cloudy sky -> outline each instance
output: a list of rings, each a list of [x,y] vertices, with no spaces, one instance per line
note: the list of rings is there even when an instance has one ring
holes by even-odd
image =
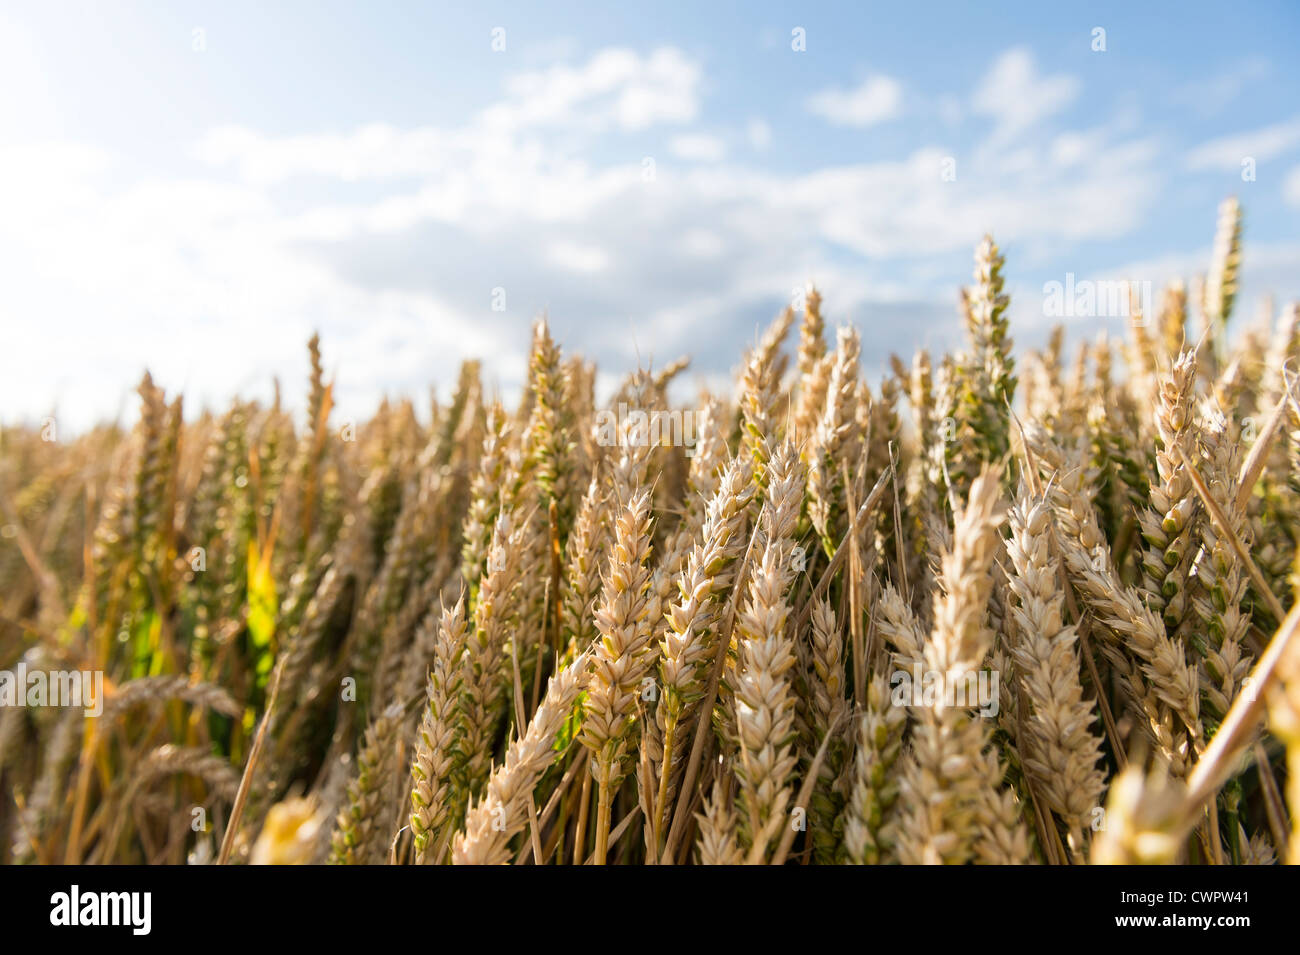
[[[365,414],[383,395],[445,393],[463,356],[481,356],[506,395],[519,386],[531,320],[546,311],[566,348],[594,356],[611,379],[641,363],[692,354],[698,379],[725,381],[746,342],[810,279],[822,287],[829,317],[861,328],[868,371],[881,367],[890,352],[957,342],[956,288],[969,281],[973,244],[990,230],[1008,255],[1016,339],[1034,345],[1045,335],[1043,284],[1067,276],[1162,281],[1206,268],[1218,202],[1237,194],[1247,217],[1242,314],[1252,320],[1261,296],[1300,297],[1300,9],[1294,3],[1178,4],[969,4],[548,4],[246,3],[10,3],[0,9],[0,420],[0,425],[54,413],[70,427],[133,413],[131,389],[146,366],[168,389],[185,388],[188,411],[238,393],[265,396],[277,375],[291,398],[303,389],[306,337],[319,328],[343,416]]]

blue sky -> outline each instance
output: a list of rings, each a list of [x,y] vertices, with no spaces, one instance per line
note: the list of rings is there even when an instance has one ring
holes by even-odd
[[[381,396],[448,386],[462,357],[481,354],[505,393],[520,383],[529,322],[545,309],[565,347],[596,357],[609,381],[642,361],[694,355],[697,379],[724,387],[745,343],[809,279],[822,288],[830,321],[858,324],[870,373],[892,352],[957,343],[956,288],[969,281],[971,249],[988,229],[1007,253],[1016,340],[1034,346],[1047,334],[1042,285],[1065,277],[1190,278],[1207,267],[1218,202],[1237,194],[1247,217],[1241,323],[1253,321],[1265,293],[1278,305],[1300,295],[1300,6],[1259,2],[1243,12],[1224,4],[888,4],[473,4],[220,3],[51,4],[0,12],[0,308],[0,424],[55,413],[72,427],[131,411],[130,389],[146,365],[167,388],[185,387],[190,411],[239,393],[266,395],[275,375],[295,397],[305,374],[304,339],[320,329],[343,415],[365,415]],[[1093,336],[1105,322],[1088,319],[1071,334]]]

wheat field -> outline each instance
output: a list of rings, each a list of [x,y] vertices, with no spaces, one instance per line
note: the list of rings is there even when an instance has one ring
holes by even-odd
[[[144,375],[133,429],[105,425],[63,441],[47,426],[6,428],[0,441],[0,671],[0,859],[8,863],[681,864],[1265,864],[1300,861],[1300,644],[1293,640],[1300,504],[1300,408],[1293,382],[1300,342],[1296,304],[1252,327],[1235,313],[1242,213],[1227,201],[1205,275],[1165,289],[1149,315],[1132,299],[1125,338],[1067,342],[1060,327],[1040,352],[1013,348],[1002,252],[988,236],[976,246],[973,282],[960,293],[968,340],[958,354],[894,357],[883,380],[867,382],[854,328],[828,329],[817,291],[781,315],[742,355],[734,391],[671,402],[688,361],[633,370],[604,405],[596,402],[594,365],[560,349],[543,320],[535,324],[523,400],[506,408],[467,360],[450,401],[418,415],[411,401],[387,402],[366,422],[339,421],[314,337],[306,417],[252,401],[194,415]],[[33,681],[54,688],[67,672],[103,675],[97,708],[32,704]]]

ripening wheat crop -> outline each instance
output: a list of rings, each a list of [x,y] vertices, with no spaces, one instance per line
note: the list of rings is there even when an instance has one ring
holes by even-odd
[[[894,359],[883,381],[866,380],[857,330],[828,330],[815,289],[741,355],[734,391],[672,404],[669,386],[687,362],[632,371],[604,405],[594,396],[595,368],[535,325],[523,400],[508,408],[484,387],[477,362],[465,362],[450,403],[418,416],[409,401],[385,404],[363,424],[337,422],[314,337],[306,420],[251,401],[191,417],[145,374],[135,428],[102,427],[65,442],[39,429],[6,429],[0,455],[0,859],[7,862],[470,864],[1268,863],[1300,860],[1300,641],[1294,640],[1300,528],[1300,408],[1294,383],[1300,324],[1294,303],[1256,329],[1234,320],[1241,212],[1228,201],[1205,278],[1165,289],[1158,310],[1129,309],[1127,336],[1016,352],[1010,335],[1004,257],[989,236],[976,246],[973,282],[961,295],[968,342],[958,354]],[[78,707],[55,698],[83,674],[102,675],[102,694]]]

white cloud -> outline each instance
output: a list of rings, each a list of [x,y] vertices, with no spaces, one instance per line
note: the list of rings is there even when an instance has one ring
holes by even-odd
[[[11,7],[6,11],[0,11],[0,89],[7,90],[7,95],[0,97],[0,129],[7,134],[17,129],[48,126],[51,119],[60,115],[54,93],[55,80],[41,54],[41,45],[30,30],[11,16],[19,11]]]
[[[810,111],[835,125],[859,127],[871,126],[897,117],[901,114],[902,88],[898,81],[888,76],[876,75],[868,78],[855,88],[848,90],[830,88],[820,91],[808,99],[807,106]]]
[[[772,131],[770,125],[762,119],[753,119],[747,125],[746,134],[750,144],[755,150],[761,151],[766,150],[772,143]]]
[[[560,341],[601,361],[614,378],[633,361],[695,355],[698,374],[717,375],[739,357],[737,341],[752,339],[753,325],[811,276],[826,287],[828,314],[870,322],[869,362],[957,328],[951,289],[967,278],[969,249],[987,229],[1011,252],[1014,276],[1037,249],[1125,234],[1152,216],[1165,172],[1156,145],[1114,125],[1016,141],[995,155],[962,155],[958,182],[941,179],[945,149],[923,145],[900,157],[866,163],[831,162],[814,155],[796,168],[767,169],[751,154],[729,156],[717,136],[742,142],[742,129],[710,127],[697,115],[702,69],[691,60],[675,79],[650,56],[607,50],[575,66],[542,70],[458,126],[412,127],[373,124],[326,134],[280,135],[227,126],[202,137],[182,178],[138,178],[102,151],[67,143],[0,154],[0,164],[23,174],[0,178],[0,258],[8,266],[4,303],[20,318],[17,344],[0,350],[0,407],[43,416],[51,405],[81,425],[115,411],[147,365],[167,387],[188,387],[187,410],[262,388],[278,373],[291,400],[305,368],[303,341],[318,327],[339,378],[340,415],[364,415],[383,392],[417,394],[431,381],[451,383],[461,357],[483,356],[492,380],[509,389],[523,378],[528,322],[546,308]],[[642,178],[643,139],[707,161],[660,163],[653,182]],[[743,133],[757,148],[772,132],[758,119]],[[506,290],[506,312],[490,310],[496,288]],[[1041,104],[1011,123],[1051,112]],[[650,117],[656,128],[625,137]]]
[[[549,260],[556,265],[571,272],[590,274],[606,270],[610,261],[609,256],[604,249],[590,245],[585,245],[570,241],[559,241],[552,244],[549,251]]]
[[[325,159],[312,157],[302,138],[222,133],[242,181],[159,180],[113,190],[100,181],[103,160],[74,152],[52,173],[10,185],[32,199],[0,223],[0,254],[14,269],[6,300],[27,319],[21,342],[0,356],[0,399],[6,408],[42,415],[56,399],[61,417],[84,424],[106,413],[105,396],[128,396],[144,364],[166,385],[190,389],[189,408],[265,387],[270,378],[302,374],[302,341],[317,327],[338,363],[340,415],[363,415],[383,391],[415,393],[432,380],[451,382],[459,358],[484,354],[498,382],[518,384],[524,356],[501,349],[526,340],[527,322],[548,308],[560,339],[620,368],[640,359],[695,353],[706,373],[732,360],[739,321],[815,275],[834,287],[836,308],[869,315],[882,324],[872,340],[883,355],[914,340],[916,322],[951,323],[950,286],[965,276],[949,274],[938,292],[927,266],[935,256],[967,249],[986,228],[1006,242],[1113,235],[1147,214],[1154,194],[1149,154],[1121,142],[1067,177],[1046,164],[1026,178],[973,159],[961,169],[985,186],[974,192],[940,180],[940,152],[923,149],[899,161],[830,166],[801,173],[767,173],[724,162],[673,169],[661,164],[656,182],[644,182],[637,161],[590,165],[560,144],[512,152],[473,125],[433,132],[456,151],[406,184],[391,156],[369,161],[373,133],[365,129],[335,137]],[[379,194],[344,203],[337,188],[282,206],[269,182],[341,182],[376,174]],[[391,143],[422,142],[427,131],[386,131]],[[490,312],[492,289],[507,290],[507,313]],[[48,330],[67,327],[67,341]]]
[[[1039,122],[1059,112],[1071,103],[1079,92],[1080,84],[1076,78],[1065,75],[1044,76],[1038,72],[1032,55],[1026,48],[1015,48],[1005,52],[999,57],[972,96],[971,107],[976,114],[992,116],[996,123],[993,138],[994,144],[1003,144]]]
[[[699,64],[674,47],[656,49],[646,58],[627,48],[611,48],[599,52],[580,68],[561,65],[508,78],[506,85],[508,100],[488,110],[483,118],[490,127],[507,130],[575,124],[599,129],[613,125],[626,130],[640,130],[659,123],[684,123],[693,120],[698,112],[699,83],[702,73]]]
[[[580,67],[561,65],[538,71],[511,75],[505,81],[506,97],[482,111],[472,125],[453,131],[424,126],[402,130],[386,124],[370,124],[352,132],[292,136],[271,138],[238,126],[221,126],[207,133],[192,151],[194,158],[213,166],[233,165],[246,181],[268,184],[305,174],[343,182],[376,181],[449,175],[465,170],[468,158],[498,167],[535,167],[542,158],[537,144],[520,137],[555,130],[577,131],[593,134],[608,130],[639,131],[658,124],[685,124],[695,119],[699,110],[700,65],[672,47],[664,47],[644,57],[631,50],[617,48],[601,51]]]
[[[717,136],[699,133],[674,136],[669,142],[669,152],[677,158],[689,161],[704,162],[718,162],[726,158],[727,150],[725,141]]]
[[[307,135],[270,139],[238,126],[222,126],[209,131],[191,152],[197,160],[216,166],[234,164],[243,179],[258,183],[274,183],[297,175],[313,175],[347,182],[422,176],[436,172],[445,162],[444,157],[452,145],[434,128],[399,130],[384,124],[372,124],[348,134]]]
[[[1300,164],[1290,170],[1285,179],[1283,185],[1283,195],[1286,202],[1293,206],[1300,207]]]
[[[1296,149],[1300,144],[1300,115],[1289,120],[1270,125],[1259,129],[1218,138],[1204,143],[1190,151],[1187,158],[1188,167],[1195,170],[1208,169],[1232,170],[1239,168],[1243,159],[1252,158],[1257,162],[1265,162]]]
[[[1202,115],[1212,115],[1221,111],[1234,101],[1251,85],[1263,80],[1271,72],[1271,65],[1266,59],[1259,57],[1249,57],[1211,76],[1188,83],[1175,90],[1170,98],[1174,103],[1193,110]]]
[[[716,258],[722,255],[726,250],[726,241],[714,231],[704,228],[696,228],[688,231],[683,237],[682,241],[683,247],[689,254],[703,258]]]
[[[1089,145],[1085,136],[1075,131],[1058,135],[1053,141],[1051,147],[1051,153],[1053,161],[1062,166],[1070,166],[1077,165],[1085,159],[1089,152]]]

